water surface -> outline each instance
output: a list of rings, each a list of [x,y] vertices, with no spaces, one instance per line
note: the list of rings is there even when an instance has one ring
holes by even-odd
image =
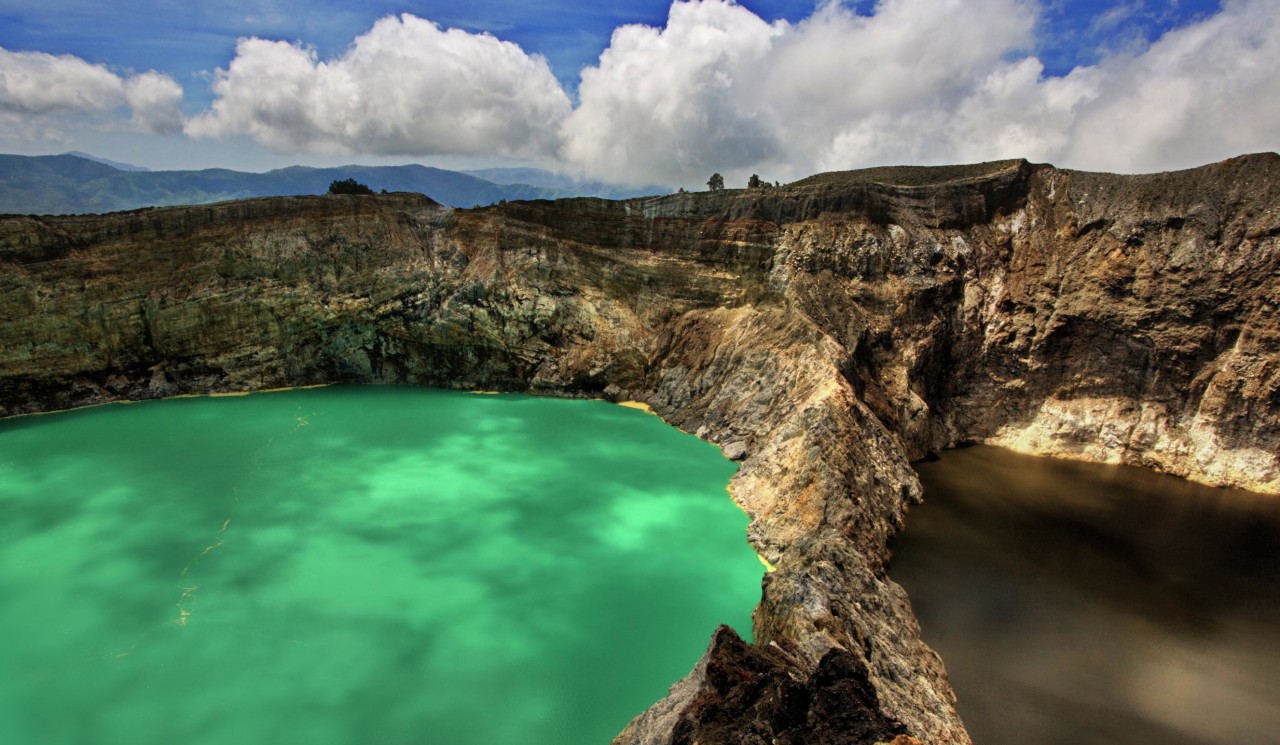
[[[911,509],[904,532],[895,540],[891,576],[908,590],[928,643],[941,654],[959,698],[959,711],[977,745],[1128,743],[1264,745],[1280,742],[1280,498],[1206,487],[1134,468],[1083,464],[1028,457],[986,446],[945,453],[939,462],[918,464],[927,504]]]
[[[227,398],[154,402],[0,421],[0,743],[66,744],[423,743],[604,743],[693,666],[719,622],[748,634],[762,568],[744,538],[745,518],[724,492],[735,467],[714,448],[644,413],[600,402],[475,395],[418,389],[336,388]]]

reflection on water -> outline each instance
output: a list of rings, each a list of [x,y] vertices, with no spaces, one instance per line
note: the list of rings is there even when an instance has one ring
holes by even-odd
[[[927,642],[941,654],[959,698],[959,710],[977,745],[1124,743],[1205,744],[1226,742],[1263,745],[1280,742],[1280,497],[1209,488],[1134,468],[1092,465],[1032,458],[987,446],[948,452],[940,461],[918,464],[927,503],[912,510],[904,532],[895,540],[891,576],[909,591]]]
[[[762,570],[743,535],[747,519],[723,490],[736,467],[709,445],[642,413],[597,401],[565,401],[407,389],[341,388],[234,398],[167,401],[0,422],[0,742],[4,745],[328,745],[420,743],[471,745],[604,743],[693,666],[719,622],[748,634]]]

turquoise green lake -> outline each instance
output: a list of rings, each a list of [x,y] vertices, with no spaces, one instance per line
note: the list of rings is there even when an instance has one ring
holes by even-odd
[[[749,635],[751,610],[759,598],[762,567],[745,540],[746,518],[724,491],[736,467],[711,446],[645,413],[606,403],[398,388],[342,387],[225,398],[197,398],[112,406],[0,423],[0,742],[51,745],[307,743],[535,744],[604,743],[692,668],[720,622]]]

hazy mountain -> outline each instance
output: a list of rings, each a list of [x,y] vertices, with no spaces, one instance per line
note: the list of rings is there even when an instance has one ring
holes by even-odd
[[[80,151],[69,151],[66,155],[76,156],[111,166],[119,170],[135,172],[148,172],[152,169],[145,167],[104,158]]]
[[[567,182],[562,186],[516,183],[498,184],[474,175],[418,165],[390,166],[346,166],[331,168],[290,167],[258,174],[219,169],[192,171],[127,171],[97,159],[71,154],[52,156],[0,155],[0,213],[43,214],[101,213],[153,206],[206,203],[237,198],[325,193],[332,181],[353,178],[376,190],[420,192],[448,206],[465,207],[493,204],[503,200],[554,198],[573,196],[602,196],[612,198],[635,195],[637,191],[593,182]],[[544,173],[533,169],[504,169]]]
[[[600,181],[576,179],[566,175],[534,168],[519,167],[517,168],[494,168],[467,170],[464,173],[501,185],[515,185],[520,184],[562,190],[587,195],[616,199],[623,199],[640,196],[670,193],[670,188],[653,185],[633,187],[605,183]]]

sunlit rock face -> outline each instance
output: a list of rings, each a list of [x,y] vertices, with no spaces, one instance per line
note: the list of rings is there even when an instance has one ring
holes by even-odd
[[[342,381],[411,383],[643,400],[668,421],[731,450],[744,463],[731,489],[752,517],[749,539],[772,566],[755,619],[756,648],[779,650],[789,675],[810,682],[831,649],[847,651],[875,695],[868,708],[921,741],[967,743],[939,659],[922,644],[904,592],[885,577],[886,545],[920,490],[909,460],[962,441],[989,440],[1031,452],[1145,465],[1203,481],[1280,493],[1280,321],[1280,156],[1263,153],[1180,173],[1139,176],[1085,174],[1014,161],[960,167],[880,169],[818,176],[781,188],[674,195],[621,202],[581,199],[455,212],[413,195],[271,199],[98,216],[0,219],[0,407],[13,414],[118,399]],[[710,704],[747,707],[747,700],[696,671],[621,737],[624,742],[670,742],[704,720]],[[736,736],[771,737],[797,731],[785,716],[747,716]],[[729,655],[719,635],[707,659]]]

